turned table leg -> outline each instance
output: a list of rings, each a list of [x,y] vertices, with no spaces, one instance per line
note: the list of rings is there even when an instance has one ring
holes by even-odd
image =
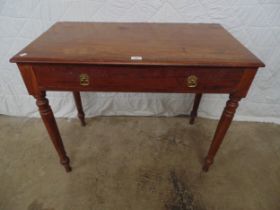
[[[209,150],[206,158],[204,163],[203,170],[207,172],[209,168],[213,163],[214,158],[219,148],[228,129],[231,123],[233,118],[239,102],[241,98],[233,95],[230,95],[229,99],[227,102],[222,115],[220,119]]]
[[[193,107],[192,111],[191,112],[190,119],[189,123],[192,124],[194,123],[196,116],[197,118],[197,113],[198,109],[201,99],[202,95],[201,93],[197,93],[195,96]]]
[[[80,120],[82,126],[85,126],[86,125],[85,120],[85,115],[82,107],[82,103],[80,93],[76,91],[74,91],[73,94],[74,98],[78,113],[78,117]]]
[[[45,91],[41,91],[39,94],[35,95],[36,101],[37,106],[38,106],[41,117],[46,127],[53,144],[59,156],[61,164],[64,166],[66,171],[69,172],[71,171],[70,162],[70,161],[66,154],[64,147],[58,128],[52,111],[47,98],[45,96]]]

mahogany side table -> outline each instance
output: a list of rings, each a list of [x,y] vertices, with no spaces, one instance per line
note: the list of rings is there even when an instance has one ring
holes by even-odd
[[[46,91],[72,91],[78,111],[78,115],[82,125],[85,125],[84,115],[79,91],[145,92],[178,93],[196,93],[193,109],[191,113],[190,123],[192,124],[196,116],[202,93],[214,93],[229,94],[229,98],[222,114],[203,166],[203,171],[208,171],[230,125],[240,100],[246,96],[255,75],[259,67],[264,67],[263,63],[233,37],[219,24],[181,24],[151,23],[100,23],[78,22],[58,22],[25,48],[9,60],[17,64],[29,94],[34,96],[43,121],[62,164],[67,172],[71,171],[70,162],[65,150],[53,113],[46,97]]]

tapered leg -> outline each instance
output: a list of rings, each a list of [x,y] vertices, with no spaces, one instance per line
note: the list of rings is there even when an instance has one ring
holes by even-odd
[[[219,148],[228,129],[231,123],[238,105],[241,98],[233,95],[230,95],[230,97],[226,104],[226,107],[225,107],[222,115],[218,124],[216,131],[206,158],[204,163],[203,170],[207,172],[209,168],[213,163],[214,158]]]
[[[64,147],[58,128],[52,111],[50,106],[49,105],[48,100],[45,96],[45,91],[41,91],[38,95],[35,96],[36,100],[36,103],[39,109],[40,114],[43,121],[51,139],[54,146],[59,156],[61,164],[64,166],[66,171],[69,172],[71,171],[70,162],[70,161],[66,154]]]
[[[193,107],[192,111],[191,112],[190,119],[189,123],[192,124],[194,123],[196,116],[197,118],[197,113],[198,109],[201,99],[202,95],[201,93],[197,93],[195,96]]]
[[[76,91],[74,91],[73,94],[75,102],[78,112],[78,117],[80,120],[82,126],[85,126],[86,125],[85,120],[85,115],[83,111],[81,99],[80,93]]]

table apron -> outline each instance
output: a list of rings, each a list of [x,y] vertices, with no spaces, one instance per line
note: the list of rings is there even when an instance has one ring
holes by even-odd
[[[37,83],[40,90],[47,90],[70,91],[74,90],[79,91],[121,92],[163,92],[170,93],[174,92],[179,93],[197,93],[201,92],[206,93],[230,93],[236,90],[240,82],[244,72],[244,69],[240,68],[208,67],[193,67],[171,66],[123,66],[89,65],[72,65],[68,64],[64,65],[60,64],[34,64],[32,68],[36,76]],[[194,78],[195,81],[188,81]]]

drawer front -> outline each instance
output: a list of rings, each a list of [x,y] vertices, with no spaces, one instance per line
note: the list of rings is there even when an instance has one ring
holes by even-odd
[[[235,90],[239,83],[243,74],[243,69],[223,68],[174,67],[142,66],[99,66],[81,65],[43,64],[36,64],[33,66],[38,82],[39,88],[46,90],[69,90],[92,91],[133,92],[179,92],[177,93],[191,92],[227,93]]]

